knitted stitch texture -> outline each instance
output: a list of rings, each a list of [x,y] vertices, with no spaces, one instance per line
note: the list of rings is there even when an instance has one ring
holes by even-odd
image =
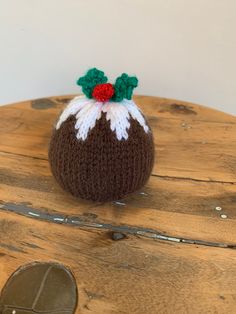
[[[49,147],[49,159],[53,175],[62,187],[74,195],[82,198],[97,201],[108,201],[118,199],[142,187],[147,181],[151,173],[154,161],[154,144],[151,130],[141,111],[132,99],[133,89],[138,86],[138,78],[124,73],[116,79],[115,84],[107,83],[108,79],[103,71],[93,68],[77,80],[77,84],[82,87],[84,96],[78,96],[71,100],[58,119]]]
[[[124,196],[141,188],[147,182],[152,170],[154,159],[154,146],[152,134],[146,120],[145,121],[149,131],[145,132],[143,127],[137,119],[130,117],[129,122],[128,137],[125,139],[118,140],[116,134],[111,128],[106,116],[107,112],[101,112],[100,118],[95,121],[95,126],[89,130],[87,137],[83,140],[77,138],[77,131],[75,127],[77,121],[75,115],[70,115],[64,122],[63,119],[59,129],[54,129],[51,140],[49,150],[49,160],[52,172],[61,187],[75,196],[96,201],[108,201],[120,199]]]
[[[61,115],[56,125],[56,129],[60,128],[63,122],[67,120],[70,115],[75,115],[76,119],[75,128],[77,131],[76,137],[79,139],[86,140],[89,132],[96,125],[96,121],[101,118],[102,112],[106,113],[106,118],[110,126],[111,130],[115,132],[118,140],[127,139],[128,137],[128,131],[130,127],[130,117],[138,121],[143,128],[144,132],[149,133],[150,129],[147,125],[145,120],[140,110],[132,100],[125,99],[118,103],[109,101],[105,102],[100,102],[93,99],[89,99],[83,96],[79,96],[72,99]]]

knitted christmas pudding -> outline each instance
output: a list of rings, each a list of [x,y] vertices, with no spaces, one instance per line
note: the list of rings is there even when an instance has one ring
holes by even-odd
[[[75,196],[96,201],[107,201],[119,199],[126,195],[139,189],[147,182],[152,170],[154,158],[154,147],[151,129],[143,115],[132,99],[133,90],[138,84],[137,78],[123,74],[117,78],[114,85],[107,83],[107,78],[102,71],[93,68],[88,71],[86,75],[80,78],[76,83],[82,87],[84,96],[75,97],[68,105],[60,116],[52,135],[49,150],[49,159],[52,172],[61,187]]]

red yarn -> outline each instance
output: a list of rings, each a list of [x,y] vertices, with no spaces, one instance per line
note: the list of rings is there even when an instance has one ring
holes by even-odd
[[[92,94],[93,98],[95,98],[97,101],[104,102],[108,101],[114,94],[114,88],[112,84],[108,83],[103,83],[105,84],[99,84],[94,87]]]

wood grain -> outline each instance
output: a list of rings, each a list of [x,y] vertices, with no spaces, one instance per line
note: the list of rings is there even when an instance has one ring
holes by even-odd
[[[4,284],[11,272],[19,266],[34,260],[62,262],[72,270],[77,280],[79,293],[79,306],[77,313],[167,313],[235,313],[236,277],[236,254],[235,250],[175,243],[144,239],[130,235],[126,239],[118,241],[112,241],[110,232],[72,228],[46,222],[35,221],[13,214],[2,212],[0,228],[1,233],[0,280],[0,287]]]
[[[156,163],[151,177],[146,187],[134,194],[116,202],[106,203],[94,203],[76,199],[60,189],[51,175],[47,160],[47,149],[53,124],[57,116],[71,96],[65,96],[37,100],[1,107],[0,148],[0,289],[10,274],[19,266],[34,260],[54,260],[65,264],[73,271],[78,283],[80,299],[78,313],[236,313],[236,307],[236,252],[236,216],[235,212],[236,192],[236,118],[232,116],[194,104],[155,97],[136,96],[136,101],[148,117],[154,133],[156,153]],[[221,218],[222,214],[227,215],[226,219]],[[216,207],[223,208],[219,212]]]

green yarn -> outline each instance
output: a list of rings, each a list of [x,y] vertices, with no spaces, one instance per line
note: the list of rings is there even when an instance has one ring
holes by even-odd
[[[77,85],[81,86],[82,88],[83,93],[89,98],[92,98],[92,94],[93,90],[96,85],[106,83],[108,79],[107,78],[104,74],[104,72],[99,70],[95,68],[89,69],[85,76],[81,77],[77,80]]]
[[[133,89],[138,86],[138,79],[135,77],[131,77],[129,76],[125,73],[124,73],[119,77],[117,78],[115,83],[114,86],[115,91],[114,95],[112,99],[113,101],[118,102],[122,101],[124,98],[130,100],[131,100],[133,92]]]
[[[115,102],[120,102],[124,99],[132,100],[133,89],[138,86],[138,80],[134,75],[133,77],[129,76],[125,73],[124,73],[119,77],[117,78],[114,85],[113,86],[115,91],[114,96],[110,99]],[[93,98],[92,97],[93,90],[96,85],[106,83],[108,80],[103,71],[101,71],[95,68],[89,69],[85,76],[81,77],[77,80],[77,84],[82,87],[82,88],[83,93],[89,98]]]

